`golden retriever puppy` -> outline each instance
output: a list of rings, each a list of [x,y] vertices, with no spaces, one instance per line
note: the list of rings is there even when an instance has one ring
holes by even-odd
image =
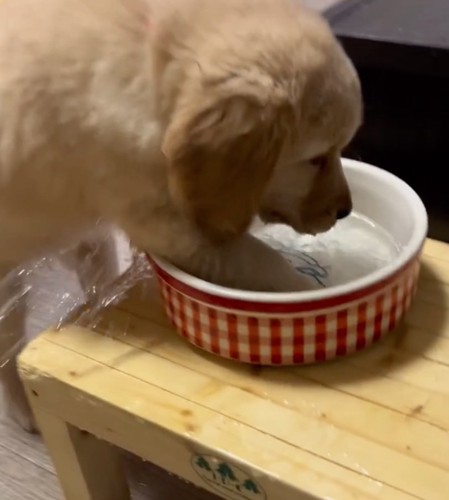
[[[300,290],[303,284],[297,273],[279,254],[248,234],[248,227],[257,213],[266,221],[283,221],[301,232],[314,234],[328,229],[351,211],[351,198],[339,160],[341,150],[352,138],[361,121],[361,92],[356,72],[321,16],[290,0],[1,0],[0,9],[0,259],[3,270],[81,232],[99,220],[118,224],[138,247],[169,260],[190,273],[219,284],[243,289],[282,291]]]
[[[320,16],[290,0],[39,0],[2,0],[0,14],[0,260],[14,263],[101,219],[118,223],[138,246],[170,260],[190,272],[217,283],[248,289],[289,291],[302,286],[297,277],[278,255],[245,233],[254,215],[260,213],[265,220],[283,220],[299,231],[313,233],[326,230],[351,210],[351,199],[338,156],[353,135],[361,120],[360,84],[351,64]]]

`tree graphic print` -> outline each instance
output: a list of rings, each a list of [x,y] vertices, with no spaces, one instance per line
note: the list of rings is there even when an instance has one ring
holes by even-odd
[[[216,479],[216,477],[215,473],[209,464],[209,463],[204,457],[201,456],[197,459],[196,463],[198,467],[202,469],[212,473],[214,479]]]
[[[229,466],[225,463],[220,463],[217,469],[218,474],[220,474],[223,484],[225,484],[227,480],[234,481],[238,480],[237,479],[231,467]]]
[[[255,482],[250,479],[246,479],[243,484],[243,488],[248,491],[256,494],[260,494],[260,492]]]
[[[239,498],[248,500],[258,498],[261,500],[266,500],[266,496],[262,487],[244,471],[237,466],[231,465],[223,461],[218,461],[215,457],[207,455],[196,455],[191,462],[194,468],[201,478],[210,484],[214,487],[234,493]]]

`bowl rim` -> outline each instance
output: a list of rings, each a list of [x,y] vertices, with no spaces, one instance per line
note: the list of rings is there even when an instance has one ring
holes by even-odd
[[[428,228],[428,217],[424,204],[418,195],[408,184],[392,173],[370,164],[342,157],[342,165],[345,170],[353,170],[361,172],[368,177],[377,179],[384,183],[389,182],[395,184],[397,189],[401,191],[411,211],[415,224],[409,243],[401,248],[399,255],[391,262],[385,266],[367,275],[340,285],[318,290],[291,292],[262,292],[233,289],[211,283],[191,275],[179,269],[164,259],[151,255],[151,260],[168,275],[191,288],[212,296],[244,302],[279,304],[286,303],[300,303],[325,300],[351,294],[388,280],[392,276],[397,274],[411,262],[421,250],[427,236]]]

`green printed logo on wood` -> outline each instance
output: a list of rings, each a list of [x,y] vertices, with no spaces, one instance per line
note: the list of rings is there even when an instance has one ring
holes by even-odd
[[[243,499],[248,500],[266,500],[266,494],[256,480],[243,470],[222,460],[212,456],[196,454],[192,458],[192,465],[197,474],[210,486],[221,494],[233,499],[239,500]]]

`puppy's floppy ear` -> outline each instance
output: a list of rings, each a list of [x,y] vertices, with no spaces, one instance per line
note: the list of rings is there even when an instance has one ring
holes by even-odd
[[[168,128],[163,143],[163,150],[169,162],[169,179],[171,195],[176,202],[198,226],[206,237],[216,242],[228,240],[244,232],[248,227],[257,211],[260,199],[278,158],[284,141],[283,115],[287,114],[277,106],[263,106],[247,97],[234,96],[214,102],[203,103],[200,107],[193,103],[177,113]]]

